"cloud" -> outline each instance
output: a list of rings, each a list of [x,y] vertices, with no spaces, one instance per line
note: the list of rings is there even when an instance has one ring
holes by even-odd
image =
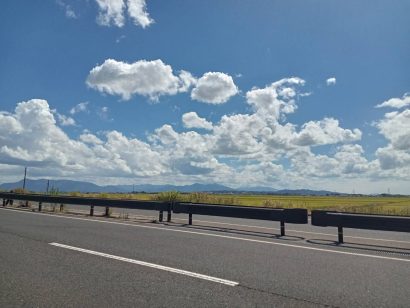
[[[127,10],[129,16],[132,20],[135,25],[145,28],[150,25],[155,21],[150,17],[146,9],[146,0],[96,0],[99,9],[99,13],[97,19],[97,24],[104,26],[109,26],[113,25],[119,27],[123,27],[125,23],[125,11]]]
[[[62,126],[75,126],[76,124],[75,120],[73,118],[57,113],[56,114],[57,118]]]
[[[385,147],[378,148],[375,153],[379,164],[382,171],[379,176],[384,176],[392,178],[401,178],[410,180],[410,109],[404,109],[406,110],[386,113],[382,119],[374,124],[379,129],[379,133],[387,139],[388,143]],[[397,100],[393,98],[385,102],[389,102],[386,106],[394,106],[400,109],[401,104],[397,104]]]
[[[386,113],[384,119],[380,120],[376,125],[380,132],[390,143],[393,149],[402,150],[407,150],[410,154],[410,109],[406,109],[401,112],[394,112]]]
[[[278,121],[280,117],[286,114],[295,112],[297,108],[296,102],[294,98],[296,94],[295,86],[303,86],[306,82],[302,79],[294,77],[282,79],[269,85],[264,88],[254,88],[246,93],[246,98],[249,105],[251,105],[257,114],[262,117],[271,119],[273,121]]]
[[[209,122],[205,119],[198,116],[196,112],[191,112],[183,114],[182,119],[183,123],[186,128],[200,128],[208,130],[212,130],[213,126],[211,122]]]
[[[129,15],[133,21],[135,25],[139,25],[143,28],[145,28],[153,23],[154,21],[155,20],[151,19],[147,11],[146,10],[146,4],[145,0],[129,0],[127,1],[128,13]]]
[[[328,78],[326,81],[326,85],[328,86],[337,84],[336,83],[336,78],[334,77],[330,77],[332,78]]]
[[[68,137],[61,128],[56,125],[55,114],[50,108],[47,101],[38,99],[33,99],[25,102],[18,103],[13,114],[0,113],[0,165],[22,165],[31,167],[40,176],[72,177],[79,178],[85,176],[97,178],[106,177],[155,176],[165,171],[165,166],[161,161],[160,154],[152,150],[148,144],[136,139],[131,139],[116,131],[105,132],[105,140],[103,141],[89,133],[81,135],[78,141]]]
[[[410,106],[410,95],[409,93],[405,93],[402,98],[392,98],[380,104],[376,105],[376,108],[388,107],[393,108],[400,109],[404,107]]]
[[[64,9],[66,17],[72,19],[77,19],[78,17],[77,15],[74,11],[71,6],[67,4],[63,1],[61,0],[57,0],[56,3],[63,9]]]
[[[123,27],[125,18],[123,13],[126,6],[124,0],[95,0],[99,8],[99,13],[97,19],[97,24],[104,26],[109,26],[114,25],[118,27]]]
[[[78,104],[70,109],[70,114],[73,115],[82,112],[87,112],[88,110],[88,106],[89,102],[82,102]]]
[[[314,146],[330,144],[350,142],[360,140],[362,135],[361,131],[357,129],[352,130],[340,128],[338,120],[331,118],[326,118],[320,121],[310,121],[304,124],[303,125],[301,131],[297,133],[293,141],[296,144],[302,146]]]
[[[224,73],[218,72],[208,72],[198,79],[196,85],[193,89],[191,93],[191,98],[198,101],[211,104],[219,104],[226,103],[232,96],[236,95],[239,91],[237,87],[234,83],[232,77]]]
[[[89,144],[94,144],[99,145],[103,144],[102,140],[100,139],[96,136],[90,133],[83,133],[85,134],[81,134],[79,138],[82,142]]]
[[[171,66],[164,63],[160,60],[149,61],[143,60],[137,61],[131,64],[111,59],[107,59],[104,63],[93,68],[88,75],[86,83],[90,87],[99,91],[114,95],[119,95],[125,100],[129,100],[132,96],[136,94],[149,97],[152,100],[157,100],[162,95],[174,95],[180,92],[186,92],[190,86],[192,81],[189,72],[182,71],[179,76],[174,74]]]
[[[194,112],[183,113],[182,120],[185,129],[177,132],[171,124],[164,124],[148,135],[146,141],[128,137],[116,130],[95,134],[85,129],[78,138],[72,138],[65,133],[62,126],[57,125],[59,112],[51,110],[47,101],[36,99],[18,103],[13,113],[0,112],[0,175],[7,177],[11,166],[28,166],[36,177],[49,177],[80,178],[107,183],[109,181],[128,182],[130,177],[136,182],[188,184],[195,182],[216,182],[236,187],[250,184],[318,188],[335,187],[342,182],[350,192],[352,183],[356,181],[367,184],[374,182],[380,187],[383,180],[407,187],[404,182],[410,180],[410,109],[387,113],[375,125],[388,144],[376,150],[372,161],[365,156],[372,157],[371,153],[366,153],[361,145],[356,143],[361,137],[361,130],[342,128],[336,118],[326,118],[295,125],[282,116],[296,111],[300,89],[305,83],[301,78],[286,78],[262,88],[254,88],[247,92],[247,102],[252,108],[249,113],[224,115],[212,124]],[[204,128],[208,131],[192,131],[193,128]]]
[[[114,120],[110,118],[109,115],[109,108],[105,106],[103,107],[102,107],[97,110],[97,114],[100,118],[101,119],[106,121],[110,121]]]

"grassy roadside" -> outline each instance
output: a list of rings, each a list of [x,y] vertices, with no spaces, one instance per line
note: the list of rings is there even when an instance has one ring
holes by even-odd
[[[218,194],[198,193],[192,193],[188,194],[173,192],[163,192],[165,193],[153,194],[142,193],[132,194],[89,194],[71,193],[71,195],[92,197],[146,200],[179,201],[185,202],[251,206],[260,206],[276,208],[306,208],[310,211],[315,209],[334,210],[349,212],[396,215],[410,216],[410,197],[378,196],[298,196],[287,195],[285,196],[267,195]]]
[[[282,195],[222,194],[196,193],[180,193],[171,191],[156,194],[146,193],[130,193],[126,194],[120,193],[80,193],[78,192],[64,193],[57,192],[56,194],[84,197],[91,197],[117,199],[150,200],[167,201],[177,201],[199,203],[217,204],[280,208],[307,208],[309,211],[317,209],[372,214],[380,214],[410,216],[410,197],[384,196],[314,196]]]

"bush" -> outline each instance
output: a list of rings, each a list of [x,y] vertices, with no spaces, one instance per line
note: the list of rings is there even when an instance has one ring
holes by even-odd
[[[171,202],[180,201],[181,199],[179,192],[175,191],[169,191],[167,192],[162,192],[156,195],[152,196],[152,200],[161,201]]]
[[[30,192],[26,189],[21,188],[17,188],[12,191],[12,192],[17,193],[19,193],[26,194]]]

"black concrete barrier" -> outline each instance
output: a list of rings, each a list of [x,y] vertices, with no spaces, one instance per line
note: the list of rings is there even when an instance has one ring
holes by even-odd
[[[107,214],[108,212],[107,208],[116,208],[139,209],[160,211],[159,220],[162,221],[162,212],[167,210],[169,219],[171,219],[172,204],[170,202],[154,201],[145,201],[122,199],[114,199],[96,198],[80,197],[56,195],[30,194],[6,193],[0,191],[0,196],[3,200],[3,206],[6,204],[7,200],[19,200],[30,201],[39,203],[39,211],[41,211],[42,207],[41,205],[45,203],[68,204],[90,206],[90,215],[94,215],[94,206],[106,207],[105,213]]]
[[[285,223],[306,224],[308,223],[308,213],[306,209],[291,209],[275,208],[253,207],[239,206],[221,205],[209,204],[187,203],[175,203],[173,206],[173,213],[184,213],[189,215],[188,225],[192,225],[192,214],[213,216],[217,216],[239,218],[263,220],[276,221],[280,221],[281,231],[281,236],[285,236]]]
[[[311,214],[311,224],[315,226],[320,226],[325,227],[329,226],[338,228],[338,242],[343,244],[343,228],[349,228],[362,229],[386,231],[406,232],[410,232],[410,217],[406,216],[392,216],[388,215],[366,214],[351,213],[343,212],[331,211],[313,210]]]

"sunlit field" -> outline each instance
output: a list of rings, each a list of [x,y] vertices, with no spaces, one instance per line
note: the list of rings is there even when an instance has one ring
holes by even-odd
[[[380,196],[298,196],[287,195],[285,196],[273,195],[218,194],[198,193],[185,194],[173,192],[164,192],[166,193],[152,194],[141,193],[133,194],[89,194],[71,193],[71,195],[108,198],[132,199],[141,200],[150,200],[179,201],[199,203],[206,203],[232,205],[253,206],[258,206],[278,208],[306,208],[310,211],[315,209],[334,210],[349,212],[397,215],[410,216],[410,197]]]

